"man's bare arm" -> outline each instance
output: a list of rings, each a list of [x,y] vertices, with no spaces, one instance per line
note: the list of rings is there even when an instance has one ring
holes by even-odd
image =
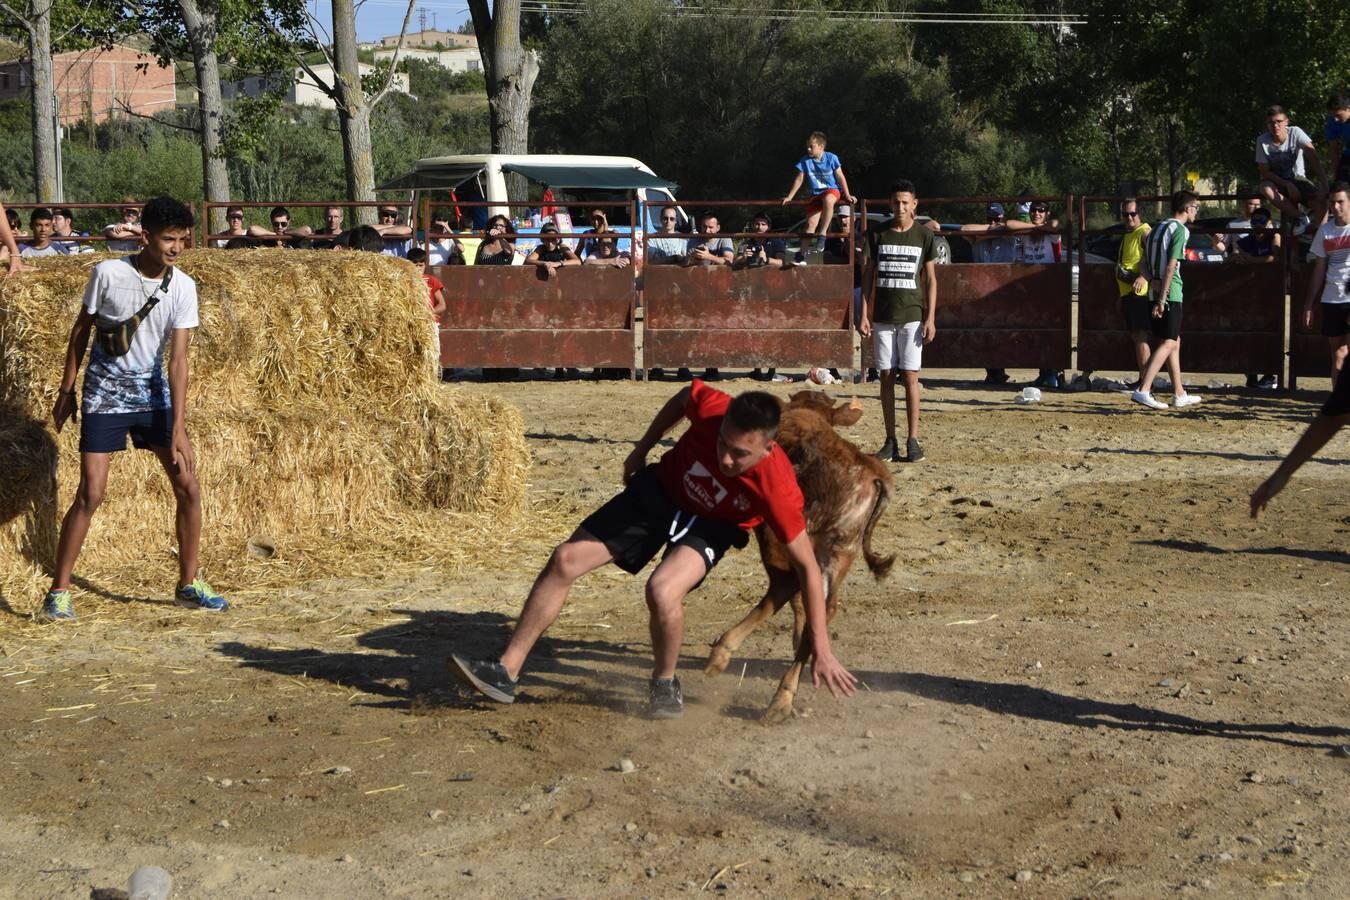
[[[657,413],[648,428],[625,461],[623,469],[623,479],[625,483],[645,465],[647,455],[660,439],[683,419],[691,394],[691,387],[686,386],[670,398]]]

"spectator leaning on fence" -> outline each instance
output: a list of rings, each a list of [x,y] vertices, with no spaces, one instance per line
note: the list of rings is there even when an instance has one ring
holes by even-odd
[[[1350,93],[1335,93],[1328,100],[1328,116],[1325,128],[1325,136],[1328,142],[1328,166],[1334,170],[1334,181],[1339,182],[1350,183]]]
[[[25,258],[36,258],[63,255],[67,253],[50,240],[54,232],[53,213],[49,208],[39,207],[32,210],[30,214],[31,239],[21,247],[20,255]]]
[[[0,259],[6,260],[8,264],[6,277],[14,275],[26,269],[21,260],[20,251],[17,244],[15,230],[10,223],[10,215],[15,211],[6,209],[0,203],[0,209],[3,213],[0,217]]]
[[[378,212],[378,223],[374,226],[385,239],[384,254],[407,259],[407,254],[412,245],[413,229],[407,224],[402,222],[398,208],[381,206]],[[402,240],[388,240],[392,238],[401,238]]]
[[[226,230],[212,236],[214,240],[214,246],[221,249],[230,249],[229,243],[237,238],[243,240],[245,244],[251,246],[253,242],[246,240],[250,232],[244,225],[244,211],[242,207],[233,206],[226,208]]]
[[[720,222],[716,212],[706,211],[700,217],[700,228],[697,236],[688,240],[684,265],[689,266],[731,266],[734,260],[734,245],[730,238],[714,236],[720,232]]]
[[[1282,213],[1282,223],[1298,222],[1292,232],[1300,236],[1310,224],[1319,226],[1325,214],[1326,175],[1316,149],[1306,132],[1291,123],[1287,112],[1282,106],[1270,106],[1267,115],[1269,130],[1256,139],[1255,158],[1261,178],[1260,193]],[[1307,204],[1310,213],[1300,217],[1299,203]],[[1309,168],[1316,181],[1308,177]]]
[[[1232,231],[1222,234],[1214,234],[1213,248],[1217,251],[1232,256],[1238,252],[1236,248],[1237,241],[1247,233],[1246,229],[1250,229],[1252,217],[1257,211],[1263,209],[1262,200],[1258,195],[1244,199],[1243,203],[1242,216],[1229,221],[1227,227],[1231,229],[1245,229],[1241,231]],[[1268,213],[1266,219],[1271,220]]]
[[[547,278],[554,278],[562,267],[581,266],[581,261],[573,250],[563,243],[558,236],[559,230],[553,223],[545,223],[540,230],[540,242],[526,258],[525,265],[535,265]]]
[[[1314,299],[1320,291],[1321,303],[1322,334],[1327,337],[1332,355],[1332,374],[1333,386],[1350,380],[1344,374],[1344,367],[1350,348],[1350,182],[1336,182],[1328,193],[1332,217],[1318,229],[1309,252],[1313,265],[1302,313],[1303,327],[1311,328]]]
[[[914,185],[905,179],[892,184],[890,199],[895,216],[884,231],[869,233],[863,291],[868,298],[858,327],[864,338],[872,337],[876,364],[880,374],[880,395],[886,440],[876,455],[883,460],[917,462],[925,456],[919,440],[920,371],[923,346],[935,338],[935,310],[937,298],[935,240],[932,230],[915,222],[917,199]],[[907,417],[907,444],[904,458],[899,453],[895,420],[895,384],[898,371],[904,382]]]
[[[312,232],[314,249],[332,249],[337,243],[344,231],[344,210],[338,206],[327,206],[324,211],[324,225]]]
[[[1149,233],[1145,242],[1142,271],[1149,284],[1153,336],[1158,342],[1140,376],[1139,387],[1130,395],[1133,401],[1154,409],[1167,409],[1167,404],[1156,399],[1152,392],[1153,381],[1165,365],[1169,368],[1174,395],[1173,406],[1181,408],[1202,402],[1200,397],[1185,391],[1180,365],[1182,309],[1182,288],[1181,265],[1189,235],[1186,224],[1194,219],[1199,209],[1198,194],[1183,190],[1173,194],[1171,200],[1172,215]]]
[[[475,265],[511,265],[515,251],[510,219],[504,215],[499,214],[491,217],[488,221],[480,244],[476,252]]]
[[[75,231],[74,218],[71,208],[63,207],[53,209],[53,235],[57,238],[88,237],[86,233]],[[64,254],[71,255],[93,252],[93,248],[83,242],[71,240],[59,240],[55,242]]]
[[[772,226],[769,216],[765,213],[758,213],[749,224],[749,230],[754,235],[744,239],[739,250],[734,257],[733,267],[738,269],[751,268],[779,268],[783,266],[783,258],[786,252],[786,242],[783,238],[766,237]]]
[[[1142,220],[1136,200],[1128,199],[1121,202],[1121,217],[1126,230],[1118,249],[1116,261],[1116,282],[1121,297],[1122,315],[1135,352],[1137,370],[1142,371],[1147,364],[1150,353],[1151,315],[1147,279],[1140,273],[1144,242],[1151,230],[1151,226]]]
[[[443,212],[435,212],[431,218],[431,233],[427,242],[428,264],[432,266],[455,265],[464,265],[465,261],[463,244],[456,237],[447,214]]]
[[[259,246],[279,247],[284,246],[296,246],[296,241],[308,239],[314,231],[308,226],[292,226],[290,213],[284,205],[271,208],[269,215],[271,231],[259,226],[248,226],[247,231],[248,236],[272,239],[259,244]]]
[[[630,263],[629,255],[625,252],[620,252],[617,245],[616,233],[610,228],[604,209],[593,209],[590,214],[593,227],[584,233],[598,236],[583,239],[577,251],[579,257],[583,257],[584,265],[620,268],[626,268]]]
[[[679,210],[674,206],[665,206],[660,211],[658,236],[648,238],[645,259],[647,264],[683,264],[687,249],[687,240],[683,237],[663,236],[679,234],[678,229]]]
[[[109,239],[105,245],[105,249],[110,252],[130,253],[138,251],[141,245],[140,238],[142,231],[139,221],[140,209],[130,197],[123,201],[122,220],[104,227],[103,234]]]

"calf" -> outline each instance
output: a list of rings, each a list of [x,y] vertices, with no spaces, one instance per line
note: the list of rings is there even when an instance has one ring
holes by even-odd
[[[862,451],[835,431],[835,425],[852,425],[862,416],[859,403],[835,407],[828,393],[804,390],[789,397],[776,439],[793,464],[804,497],[806,524],[822,575],[828,623],[836,612],[840,586],[859,551],[876,579],[885,578],[894,563],[894,556],[878,556],[871,547],[872,531],[889,501],[893,480],[886,464]],[[770,725],[785,720],[790,714],[802,671],[811,658],[811,648],[802,639],[806,621],[799,585],[784,544],[763,524],[755,532],[770,584],[764,596],[744,619],[723,634],[714,644],[704,671],[709,676],[721,673],[745,638],[790,600],[792,604],[795,658],[762,718]]]

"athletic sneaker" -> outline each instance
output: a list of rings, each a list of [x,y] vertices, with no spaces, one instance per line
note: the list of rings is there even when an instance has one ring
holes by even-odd
[[[509,704],[514,702],[517,682],[511,679],[502,664],[495,660],[467,659],[452,653],[450,660],[450,672],[462,682],[487,697],[499,703]]]
[[[667,679],[659,679],[653,678],[650,683],[648,713],[651,718],[662,719],[670,719],[681,718],[683,711],[683,702],[681,686],[678,676]]]
[[[1174,396],[1173,406],[1176,408],[1182,408],[1201,403],[1202,399],[1200,396],[1190,393]]]
[[[1136,402],[1154,409],[1168,409],[1167,404],[1156,399],[1151,392],[1140,390],[1135,390],[1131,395],[1131,399]]]
[[[914,438],[907,438],[907,461],[912,463],[922,460],[925,456],[924,451],[919,441]]]
[[[873,456],[884,461],[898,462],[903,460],[899,454],[897,443],[895,438],[887,438],[882,447]]]
[[[189,585],[177,588],[175,599],[176,604],[181,607],[210,611],[222,612],[228,609],[229,605],[223,597],[217,594],[203,578],[198,577]]]
[[[1301,215],[1298,221],[1292,232],[1293,237],[1300,237],[1307,231],[1311,223],[1308,215]]]
[[[47,593],[37,619],[44,622],[65,621],[74,621],[76,616],[70,591],[66,590],[51,590]]]

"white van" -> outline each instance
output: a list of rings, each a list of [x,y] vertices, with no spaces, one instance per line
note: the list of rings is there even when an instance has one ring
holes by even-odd
[[[417,161],[412,172],[379,186],[380,191],[454,190],[459,201],[505,202],[508,198],[504,174],[515,173],[555,191],[559,205],[583,205],[588,202],[639,200],[653,205],[646,208],[646,222],[627,223],[627,214],[609,217],[616,230],[630,232],[632,224],[639,224],[638,230],[660,231],[658,221],[661,205],[674,203],[676,183],[660,178],[646,165],[634,158],[611,156],[533,154],[519,155],[494,154],[471,154],[427,158]],[[489,215],[502,214],[518,218],[525,212],[523,207],[492,206],[475,215],[483,222]],[[685,215],[680,211],[681,225],[685,224]]]

